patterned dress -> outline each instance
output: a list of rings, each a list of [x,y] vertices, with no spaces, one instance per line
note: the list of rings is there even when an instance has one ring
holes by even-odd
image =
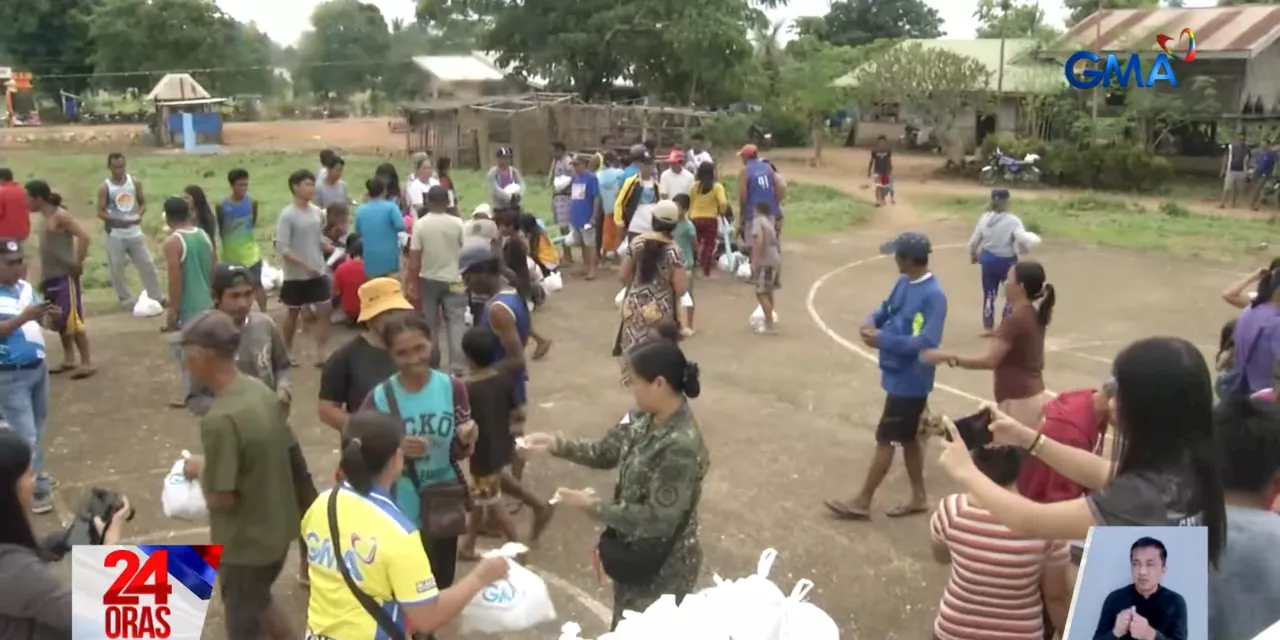
[[[672,284],[671,276],[674,271],[683,268],[684,258],[677,244],[664,235],[654,234],[643,234],[632,240],[629,253],[637,263],[636,268],[622,305],[621,314],[621,327],[619,333],[620,361],[624,374],[624,383],[627,379],[628,353],[634,345],[659,337],[656,326],[665,321],[675,322],[678,300]],[[666,248],[658,264],[657,272],[650,282],[640,282],[639,258],[647,241],[666,243]]]
[[[571,187],[559,192],[553,192],[552,204],[555,221],[560,227],[570,227],[572,224],[570,212],[571,206]],[[553,182],[556,177],[563,176],[573,177],[572,163],[571,158],[567,155],[556,160],[553,164],[551,172]]]

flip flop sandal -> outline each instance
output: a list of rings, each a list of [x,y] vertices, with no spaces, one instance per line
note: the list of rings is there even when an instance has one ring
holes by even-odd
[[[890,518],[901,518],[919,514],[923,514],[928,512],[928,508],[902,504],[894,507],[888,510],[885,515]]]
[[[96,373],[96,369],[90,368],[76,368],[69,377],[73,380],[82,380],[91,377]]]
[[[76,369],[76,365],[72,364],[62,364],[48,370],[49,375],[59,375],[67,372]]]
[[[845,520],[866,521],[870,520],[871,516],[869,511],[856,511],[837,501],[831,500],[825,500],[824,504],[837,518]]]
[[[547,341],[540,343],[536,349],[532,357],[533,360],[541,360],[547,355],[553,345],[553,341],[547,339]]]
[[[481,556],[477,553],[473,551],[471,552],[465,552],[459,551],[457,555],[457,560],[465,562],[477,562],[481,560]]]

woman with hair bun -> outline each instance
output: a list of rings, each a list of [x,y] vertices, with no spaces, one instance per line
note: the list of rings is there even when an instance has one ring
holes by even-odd
[[[606,526],[597,547],[602,567],[614,582],[613,627],[620,621],[623,610],[642,611],[665,593],[681,598],[692,591],[702,562],[697,513],[702,484],[709,467],[709,455],[688,401],[701,393],[697,363],[689,362],[676,342],[659,339],[639,345],[629,354],[633,393],[638,411],[635,419],[617,424],[600,440],[576,439],[543,433],[531,434],[518,441],[518,446],[530,452],[542,452],[594,469],[620,469],[613,498],[604,499],[589,491],[561,489],[557,492],[560,504],[582,510]]]
[[[311,582],[307,624],[308,636],[345,640],[378,636],[406,638],[411,631],[430,634],[449,624],[474,597],[489,584],[506,577],[509,564],[504,558],[483,558],[467,576],[448,588],[439,588],[419,536],[418,526],[402,513],[391,496],[392,488],[404,470],[404,425],[398,417],[372,411],[362,411],[353,415],[342,432],[341,467],[345,482],[319,496],[302,519],[303,534],[311,550],[309,568]]]
[[[1003,318],[983,354],[974,356],[963,356],[939,349],[925,351],[920,358],[927,363],[976,370],[991,370],[994,374],[994,397],[1000,410],[1023,424],[1034,426],[1039,425],[1045,387],[1043,379],[1045,335],[1056,303],[1055,288],[1048,283],[1044,267],[1039,262],[1027,261],[1013,264],[1008,270],[1004,284],[1005,294],[1011,308],[1010,313]]]

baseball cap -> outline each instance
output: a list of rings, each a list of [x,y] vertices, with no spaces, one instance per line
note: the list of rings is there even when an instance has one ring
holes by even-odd
[[[572,164],[577,165],[585,165],[587,161],[587,157],[582,155],[574,155],[571,160]]]
[[[221,263],[216,266],[211,279],[211,288],[215,298],[219,296],[228,289],[239,284],[253,284],[253,275],[247,267],[234,264]]]
[[[638,158],[642,155],[646,154],[648,151],[647,147],[643,144],[633,144],[629,149],[629,155],[633,158]]]
[[[493,252],[493,248],[491,242],[468,242],[464,244],[459,253],[459,271],[464,274],[470,271],[476,267],[490,261],[496,261],[497,259]]]
[[[218,310],[210,310],[202,313],[184,324],[181,334],[181,345],[186,346],[192,346],[204,348],[223,353],[233,352],[238,348],[241,337],[241,329],[230,315]]]
[[[996,188],[991,191],[991,199],[996,200],[1006,200],[1010,198],[1010,193],[1008,189],[1002,188]]]
[[[22,256],[22,245],[18,240],[10,239],[0,239],[0,257],[8,258],[14,256]]]
[[[682,164],[684,160],[684,155],[679,149],[674,149],[668,154],[667,161],[670,164]]]
[[[489,203],[479,203],[474,209],[472,213],[472,219],[490,219],[493,213],[493,209]]]
[[[679,221],[679,207],[673,200],[662,200],[655,204],[652,209],[652,216],[654,220],[660,220],[669,223],[674,224]]]
[[[499,146],[496,151],[496,157],[505,157],[509,158],[514,156],[513,152],[511,148],[507,146]]]
[[[925,235],[914,232],[905,232],[894,239],[881,245],[880,249],[882,254],[902,255],[906,258],[920,260],[927,259],[932,250],[930,241]]]
[[[367,322],[388,311],[397,310],[412,310],[413,306],[409,302],[404,295],[400,282],[392,278],[383,277],[371,279],[360,286],[357,293],[360,303],[360,312],[357,322]]]
[[[636,162],[643,164],[651,164],[655,161],[653,156],[646,148],[639,153],[634,155],[633,157]]]
[[[758,153],[758,149],[756,145],[752,144],[746,144],[739,150],[738,155],[744,159],[757,157]]]

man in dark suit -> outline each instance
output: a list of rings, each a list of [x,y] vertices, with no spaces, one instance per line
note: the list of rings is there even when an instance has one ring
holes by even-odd
[[[1133,583],[1110,593],[1104,601],[1094,640],[1186,640],[1188,623],[1186,602],[1182,595],[1160,585],[1167,570],[1167,549],[1161,541],[1150,537],[1141,537],[1132,545],[1130,554]]]

